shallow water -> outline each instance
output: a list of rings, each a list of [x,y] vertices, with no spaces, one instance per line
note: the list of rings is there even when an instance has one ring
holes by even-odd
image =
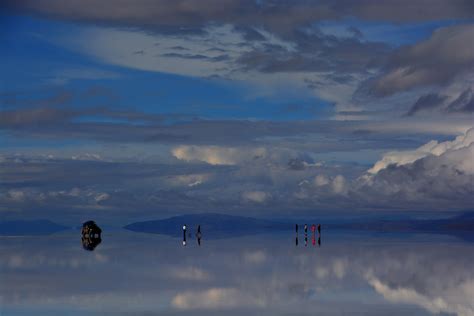
[[[115,231],[103,234],[101,244],[93,251],[83,250],[79,233],[70,232],[38,237],[2,237],[0,244],[1,257],[0,284],[0,315],[190,315],[326,315],[420,315],[443,314],[474,315],[474,244],[450,236],[365,234],[323,232],[321,246],[313,245],[310,236],[306,247],[302,234],[296,247],[294,234],[289,233],[267,234],[206,241],[205,232],[200,247],[193,238],[183,247],[180,239],[159,235]]]

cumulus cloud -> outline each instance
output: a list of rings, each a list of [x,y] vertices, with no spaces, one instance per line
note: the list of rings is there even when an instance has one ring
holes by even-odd
[[[109,199],[110,197],[111,196],[107,193],[100,193],[95,196],[95,201],[98,203]]]
[[[170,274],[179,279],[195,281],[206,281],[211,279],[211,275],[206,271],[202,269],[195,267],[181,267],[179,268],[175,268],[170,271]]]
[[[411,288],[402,288],[404,287],[393,288],[374,277],[369,277],[368,282],[371,286],[387,300],[394,303],[413,304],[420,306],[432,313],[438,314],[444,312],[449,313],[453,313],[459,316],[468,316],[474,314],[474,309],[466,304],[458,304],[448,297],[446,299],[443,297],[432,297],[424,295]],[[474,287],[474,283],[472,281],[460,285],[456,292],[463,300],[471,292]]]
[[[266,152],[265,148],[257,148],[253,149],[211,146],[179,146],[172,149],[173,156],[180,160],[189,161],[198,161],[205,162],[212,165],[234,165],[243,161],[265,156]]]
[[[235,288],[212,288],[204,291],[190,291],[178,294],[172,299],[171,303],[175,308],[183,310],[204,309],[223,309],[240,307],[259,306],[263,306],[264,302],[260,301],[249,293],[246,293]]]
[[[245,201],[259,203],[264,203],[270,196],[269,194],[263,191],[246,191],[242,193],[242,199]]]
[[[255,264],[260,264],[264,262],[267,258],[267,256],[265,252],[261,250],[258,250],[254,251],[248,251],[243,254],[243,258],[246,263]]]
[[[397,152],[388,153],[369,170],[367,174],[354,183],[353,192],[365,202],[380,203],[393,206],[405,204],[417,207],[432,208],[465,208],[473,206],[472,197],[474,193],[474,128],[470,128],[464,135],[457,136],[455,140],[442,142],[432,141],[413,151]]]
[[[22,201],[24,200],[26,196],[25,192],[24,192],[20,190],[9,190],[8,193],[8,197],[14,201]]]
[[[211,178],[211,174],[186,174],[184,175],[168,176],[167,181],[170,185],[175,186],[184,186],[193,187],[198,186],[204,183],[210,179]]]
[[[346,182],[345,178],[341,175],[338,175],[333,179],[332,184],[332,188],[334,192],[340,194],[340,193],[344,193],[346,189]]]
[[[412,151],[404,151],[390,152],[384,155],[382,159],[375,163],[373,167],[367,171],[370,173],[375,174],[391,165],[400,166],[412,163],[419,159],[429,156],[429,155],[440,156],[446,153],[458,150],[462,148],[468,148],[474,141],[474,128],[470,128],[464,135],[457,136],[455,140],[438,143],[440,142],[433,140],[422,146]],[[467,155],[460,166],[460,170],[470,173],[474,171],[472,156],[469,156],[469,151],[467,151]]]
[[[324,175],[317,175],[314,180],[315,185],[318,186],[323,186],[329,184],[329,179]]]

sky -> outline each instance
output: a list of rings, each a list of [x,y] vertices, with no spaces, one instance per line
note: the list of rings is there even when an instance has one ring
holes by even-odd
[[[178,0],[174,1],[122,0],[5,0],[0,3],[1,42],[0,105],[0,212],[5,219],[55,218],[68,223],[93,216],[125,223],[132,219],[160,218],[182,213],[213,212],[264,217],[346,212],[453,212],[474,209],[474,3],[468,0],[442,1],[350,1]]]

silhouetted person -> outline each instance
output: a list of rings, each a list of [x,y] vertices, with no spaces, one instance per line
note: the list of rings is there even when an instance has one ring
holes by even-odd
[[[318,224],[317,230],[318,228],[318,234],[321,234],[321,224]]]
[[[298,246],[298,224],[295,224],[295,245]]]
[[[198,225],[196,236],[197,237],[197,241],[199,246],[201,245],[201,240],[202,236],[201,229],[200,225]]]
[[[308,227],[306,223],[304,226],[304,233],[307,234]]]

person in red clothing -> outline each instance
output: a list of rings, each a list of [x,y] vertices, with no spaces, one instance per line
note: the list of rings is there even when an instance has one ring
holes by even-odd
[[[312,245],[314,246],[316,243],[315,233],[316,231],[316,225],[314,224],[313,223],[311,227],[312,235]]]

